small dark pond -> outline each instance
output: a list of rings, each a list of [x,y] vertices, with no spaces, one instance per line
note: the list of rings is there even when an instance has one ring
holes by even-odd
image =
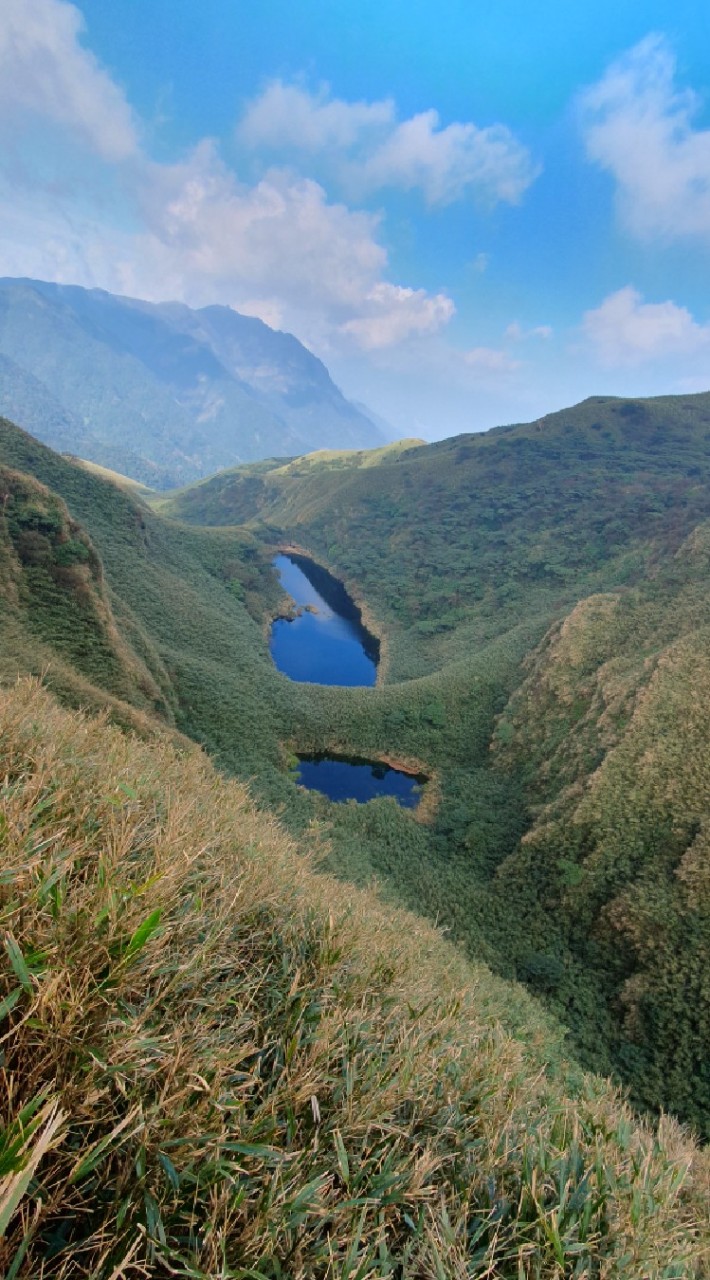
[[[379,657],[379,642],[361,624],[359,611],[339,581],[311,560],[295,555],[278,555],[273,562],[285,590],[301,610],[293,619],[278,618],[272,625],[270,649],[276,668],[295,681],[344,686],[371,686],[375,684]]]
[[[421,787],[427,778],[410,775],[379,762],[323,756],[299,757],[298,782],[311,790],[317,790],[333,801],[342,802],[351,799],[363,803],[383,795],[392,796],[404,807],[413,808],[417,806],[421,797]]]
[[[280,554],[273,561],[283,587],[300,609],[294,619],[277,619],[272,625],[270,649],[276,667],[294,681],[343,686],[371,686],[375,684],[380,643],[362,625],[359,611],[339,581],[311,560],[294,554]],[[426,778],[413,776],[382,763],[353,758],[340,758],[320,754],[300,757],[296,780],[304,787],[320,792],[333,801],[340,802],[352,799],[363,803],[383,795],[393,796],[403,807],[415,808],[420,799],[420,789]]]

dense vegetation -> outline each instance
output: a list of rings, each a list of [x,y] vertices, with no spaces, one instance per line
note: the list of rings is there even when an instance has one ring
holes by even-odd
[[[48,670],[48,683],[76,704],[101,706],[145,732],[141,716],[152,716],[203,744],[222,767],[250,781],[254,797],[303,841],[317,833],[326,869],[364,886],[376,878],[386,899],[429,914],[472,956],[527,984],[569,1027],[571,1048],[585,1066],[617,1074],[644,1108],[670,1108],[704,1134],[710,1131],[710,1079],[705,1048],[710,1039],[710,887],[707,876],[710,704],[707,669],[710,487],[710,396],[639,402],[598,399],[538,423],[426,446],[413,442],[368,454],[323,455],[238,469],[162,501],[162,511],[223,527],[187,526],[148,509],[136,494],[69,463],[8,424],[0,429],[0,463],[35,477],[66,503],[66,519],[80,522],[103,567],[105,600],[125,658],[121,685],[98,646],[83,664],[62,649],[48,619],[8,599],[0,607],[4,672]],[[267,652],[266,622],[280,600],[268,560],[275,544],[298,543],[336,571],[368,606],[382,636],[384,683],[367,690],[294,685],[274,671]],[[393,758],[419,766],[432,778],[424,822],[387,800],[339,806],[296,788],[288,769],[291,753],[322,750]],[[13,572],[26,593],[27,566],[18,561]],[[54,589],[73,589],[53,571]]]
[[[710,394],[629,401],[598,397],[527,426],[502,428],[483,434],[457,437],[431,446],[375,455],[380,465],[363,465],[369,456],[356,453],[314,464],[308,460],[235,468],[161,502],[161,509],[194,524],[215,525],[250,522],[268,534],[300,540],[362,589],[375,612],[395,635],[393,678],[423,673],[469,651],[471,646],[506,631],[524,616],[557,613],[589,592],[638,580],[657,555],[677,547],[698,521],[710,517]]]
[[[707,1258],[708,1161],[667,1118],[654,1133],[634,1119],[608,1086],[565,1067],[553,1027],[524,992],[466,964],[430,927],[309,870],[313,838],[294,848],[270,817],[256,811],[244,786],[220,779],[194,746],[176,750],[156,731],[150,744],[63,710],[30,681],[0,695],[0,769],[3,797],[0,837],[0,899],[6,948],[0,983],[3,1048],[0,1095],[5,1126],[0,1137],[0,1268],[8,1280],[188,1276],[198,1280],[368,1280],[380,1277],[631,1280],[700,1280]],[[525,1048],[502,1030],[499,1018],[524,1027]]]
[[[267,542],[299,543],[344,577],[384,624],[388,681],[369,720],[371,743],[390,742],[439,767],[443,800],[433,827],[422,841],[387,839],[380,813],[328,813],[337,833],[329,866],[362,880],[382,875],[398,901],[427,909],[474,953],[521,977],[562,1015],[585,1062],[620,1073],[645,1105],[673,1107],[707,1132],[710,1124],[710,893],[704,872],[709,768],[708,684],[702,656],[708,641],[707,519],[710,515],[710,395],[638,401],[597,398],[532,424],[376,456],[354,454],[235,469],[162,501],[162,510],[210,525],[242,521]],[[573,609],[561,635],[575,637],[575,645],[558,642],[558,622]],[[508,704],[526,659],[527,679]]]

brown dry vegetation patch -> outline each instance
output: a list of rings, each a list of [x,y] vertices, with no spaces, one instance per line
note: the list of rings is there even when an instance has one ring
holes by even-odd
[[[0,1264],[13,1277],[145,1276],[242,1277],[501,1277],[688,1277],[702,1274],[702,1161],[679,1127],[666,1120],[656,1134],[636,1122],[607,1085],[588,1079],[574,1100],[543,1070],[549,1032],[529,1004],[529,1045],[511,1039],[498,1022],[503,984],[466,965],[434,930],[403,912],[385,911],[372,897],[315,874],[271,818],[255,811],[243,786],[222,780],[197,750],[140,742],[101,722],[63,711],[31,681],[2,694],[0,713],[2,800],[0,889],[5,945],[2,985],[0,1224],[4,1231]]]

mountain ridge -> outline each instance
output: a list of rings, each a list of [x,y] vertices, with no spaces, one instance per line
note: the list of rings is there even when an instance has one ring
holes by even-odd
[[[155,487],[170,487],[206,475],[241,459],[291,455],[337,444],[362,447],[381,443],[382,431],[339,392],[322,363],[292,335],[272,330],[257,318],[242,316],[227,307],[208,307],[195,312],[181,303],[156,304],[93,290],[28,279],[2,278],[0,290],[0,409],[55,445],[62,439],[67,450]]]

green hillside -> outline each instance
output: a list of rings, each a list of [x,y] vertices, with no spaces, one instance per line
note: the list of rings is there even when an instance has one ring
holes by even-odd
[[[119,686],[99,648],[79,672],[97,691],[68,687],[61,645],[29,631],[26,618],[9,609],[7,628],[15,637],[6,670],[48,671],[49,683],[75,702],[98,706],[109,695],[201,742],[223,768],[250,782],[255,799],[301,839],[317,828],[327,870],[363,886],[377,879],[385,899],[431,916],[471,956],[528,985],[569,1028],[570,1048],[586,1067],[616,1074],[643,1107],[671,1109],[704,1133],[710,1132],[709,1025],[710,896],[704,870],[710,767],[707,683],[708,522],[710,512],[710,397],[646,402],[593,401],[535,424],[427,446],[412,441],[380,451],[265,462],[213,478],[150,509],[136,496],[48,451],[8,423],[0,430],[0,462],[35,477],[61,498],[100,558],[115,633],[154,683]],[[383,638],[385,680],[372,690],[295,685],[274,671],[267,648],[268,623],[281,597],[268,561],[276,544],[296,542],[339,573],[368,608]],[[334,804],[295,785],[288,766],[293,753],[321,750],[411,762],[430,778],[422,821],[385,798],[364,806]],[[222,528],[189,526],[164,517],[166,512],[222,522]]]
[[[195,524],[252,523],[254,528],[302,542],[359,586],[392,634],[393,676],[416,675],[459,655],[533,611],[549,616],[592,591],[637,580],[658,553],[678,545],[699,520],[710,517],[710,394],[629,401],[598,397],[530,424],[459,437],[392,456],[380,452],[379,465],[364,472],[358,462],[333,474],[330,465],[239,467],[165,499],[162,510]]]
[[[73,688],[78,699],[91,686],[100,702],[104,696],[126,701],[139,710],[171,716],[163,695],[165,679],[155,655],[143,654],[131,644],[130,633],[122,633],[116,623],[99,556],[87,533],[70,515],[62,499],[29,476],[0,465],[0,498],[3,514],[0,526],[0,618],[3,640],[0,670],[7,677],[33,664],[38,670],[52,663],[58,685],[65,692]]]
[[[132,479],[124,474],[79,457],[69,454],[72,461],[78,463],[91,473],[111,481],[119,487],[124,489],[138,497],[147,499],[154,492],[150,487]]]
[[[704,552],[710,508],[710,395],[635,401],[596,398],[536,422],[379,457],[366,471],[355,458],[335,468],[327,461],[238,468],[161,501],[162,511],[212,525],[243,522],[268,545],[293,541],[338,573],[380,620],[386,636],[386,680],[371,721],[373,742],[382,733],[440,769],[443,800],[425,846],[387,848],[373,815],[328,815],[342,837],[334,845],[329,866],[350,877],[382,876],[398,900],[431,913],[473,952],[529,983],[566,1020],[584,1062],[618,1072],[645,1105],[672,1107],[708,1132],[710,1079],[706,1048],[710,1035],[710,894],[702,870],[710,767],[707,675],[701,659],[707,643],[709,566]],[[560,621],[569,615],[560,634],[575,635],[581,658],[557,641]]]
[[[164,501],[185,513],[236,492],[249,527],[185,525],[150,508],[135,487],[53,453],[7,421],[0,422],[0,671],[5,810],[0,881],[9,940],[1,1006],[12,1027],[1,1081],[11,1122],[0,1177],[0,1221],[12,1222],[1,1264],[16,1276],[116,1276],[128,1257],[151,1275],[306,1277],[488,1274],[502,1279],[703,1276],[708,1163],[668,1119],[653,1133],[624,1110],[608,1084],[584,1078],[578,1065],[614,1074],[649,1113],[669,1108],[704,1134],[710,1129],[708,812],[710,807],[710,531],[704,396],[670,417],[664,453],[617,401],[606,406],[617,426],[589,471],[579,459],[602,429],[570,420],[566,466],[552,476],[562,421],[458,441],[256,464]],[[276,672],[268,654],[268,621],[284,603],[269,559],[282,542],[295,541],[338,570],[368,606],[383,637],[385,680],[372,690],[296,685]],[[420,817],[386,799],[340,806],[296,786],[288,767],[293,751],[328,750],[416,762],[429,777]],[[20,672],[40,677],[66,703],[105,713],[132,737],[67,716],[31,686],[7,692]],[[531,554],[531,531],[559,549],[555,587]],[[453,613],[440,628],[418,614],[421,584]],[[536,462],[510,474],[509,439],[533,440]],[[581,531],[612,516],[619,533],[586,549]],[[468,537],[479,575],[451,570]],[[403,905],[437,920],[450,942],[399,911]],[[220,782],[187,738],[242,783]],[[523,475],[538,504],[515,500]],[[621,466],[626,442],[637,463],[634,477]]]
[[[185,1276],[213,1280],[489,1276],[493,1280],[567,1280],[569,1276],[701,1280],[707,1258],[708,1161],[669,1119],[655,1133],[638,1123],[603,1082],[546,1071],[555,1033],[523,992],[468,964],[428,926],[310,870],[313,838],[294,848],[270,817],[256,812],[244,787],[219,778],[197,750],[147,743],[60,709],[30,681],[0,695],[0,768],[4,781],[0,863],[6,961],[0,975],[4,1038],[0,1093],[5,1124],[0,1147],[0,1268],[13,1280]],[[513,1015],[526,1028],[526,1046],[512,1040],[499,1023]]]
[[[152,515],[136,495],[122,489],[105,478],[55,454],[6,421],[0,425],[0,458],[18,470],[32,475],[64,500],[74,520],[79,521],[100,557],[113,618],[120,633],[141,654],[155,674],[162,691],[162,703],[153,707],[160,715],[198,737],[207,731],[198,713],[194,722],[190,717],[191,686],[197,678],[206,685],[202,700],[206,702],[210,668],[221,685],[213,697],[239,700],[233,711],[236,721],[261,714],[260,695],[254,690],[260,682],[260,667],[266,684],[272,675],[261,627],[248,611],[262,602],[265,557],[248,533],[201,532],[168,524]],[[42,670],[46,656],[35,655],[31,643],[25,652],[25,666],[35,674]],[[108,672],[94,669],[95,685],[109,688]]]

